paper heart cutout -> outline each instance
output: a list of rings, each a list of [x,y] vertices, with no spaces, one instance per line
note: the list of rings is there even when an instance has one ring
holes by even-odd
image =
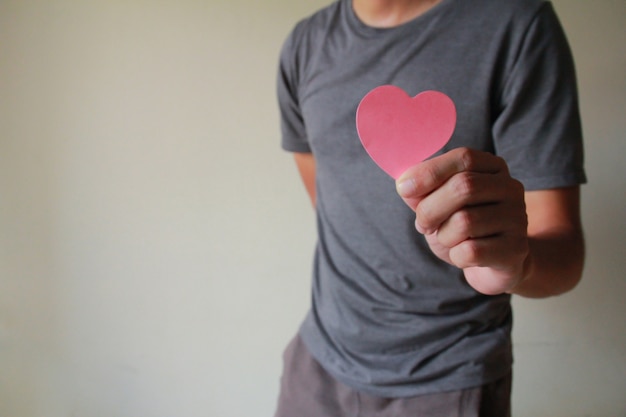
[[[411,98],[402,88],[391,85],[384,85],[374,89],[364,96],[357,109],[356,116],[357,132],[364,147],[370,156],[387,174],[396,179],[410,167],[430,157],[444,146],[451,137],[456,125],[456,109],[452,100],[446,95],[437,91],[425,91]]]

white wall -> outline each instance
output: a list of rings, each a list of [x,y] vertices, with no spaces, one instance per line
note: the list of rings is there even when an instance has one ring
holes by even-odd
[[[281,41],[297,19],[328,2],[274,0],[265,2],[180,0],[176,1],[81,1],[1,0],[0,5],[0,417],[137,417],[195,416],[228,417],[272,415],[281,370],[280,355],[306,310],[314,233],[313,214],[289,156],[279,150],[274,91],[276,60]],[[575,292],[555,300],[516,300],[516,363],[514,402],[516,416],[610,417],[626,415],[626,404],[620,397],[626,386],[625,288],[624,165],[626,50],[623,42],[626,5],[622,0],[561,0],[554,2],[568,32],[578,64],[590,184],[584,188],[583,203],[589,250],[585,280]]]

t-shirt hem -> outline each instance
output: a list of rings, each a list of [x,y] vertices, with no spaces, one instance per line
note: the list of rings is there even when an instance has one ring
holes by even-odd
[[[298,334],[302,341],[308,352],[331,377],[350,388],[365,394],[381,398],[404,398],[417,396],[457,391],[479,387],[496,381],[506,376],[512,372],[512,356],[503,358],[503,364],[497,367],[498,372],[487,372],[489,365],[485,363],[482,367],[483,373],[475,372],[469,376],[463,376],[455,375],[454,377],[446,378],[445,382],[437,383],[430,380],[424,383],[414,382],[400,383],[392,385],[385,385],[361,384],[336,373],[333,369],[326,366],[321,354],[310,347],[311,345],[307,339],[307,334],[300,329]]]
[[[307,144],[302,144],[288,143],[282,142],[281,146],[283,150],[288,152],[303,153],[311,153],[311,149],[309,145]]]

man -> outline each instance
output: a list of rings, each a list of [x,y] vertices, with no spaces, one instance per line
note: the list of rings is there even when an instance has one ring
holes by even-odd
[[[539,298],[557,295],[574,288],[582,274],[584,247],[579,209],[579,185],[585,181],[575,76],[568,44],[550,3],[538,0],[339,0],[297,24],[282,48],[278,86],[284,149],[291,151],[317,214],[318,239],[313,272],[312,308],[286,352],[277,417],[339,416],[509,416],[512,365],[510,294]],[[451,97],[457,108],[457,126],[450,143],[437,155],[408,169],[395,183],[371,161],[357,138],[354,117],[359,100],[372,88],[393,83],[413,96],[424,90],[439,90]]]

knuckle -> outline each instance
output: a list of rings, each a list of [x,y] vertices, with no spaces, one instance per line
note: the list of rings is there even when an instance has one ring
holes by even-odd
[[[499,165],[501,171],[503,171],[508,173],[508,165],[503,157],[497,155],[493,155],[497,164]]]
[[[455,195],[465,199],[475,193],[476,189],[476,181],[475,177],[468,172],[463,172],[454,176],[451,180],[451,185]]]
[[[474,153],[471,149],[466,147],[462,147],[457,150],[458,154],[458,158],[461,164],[462,170],[470,170],[474,168],[475,162],[475,158]]]
[[[481,257],[481,253],[482,251],[480,246],[475,240],[469,239],[460,244],[456,247],[457,251],[456,255],[459,262],[465,265],[470,266],[475,266],[479,265],[479,261]]]
[[[504,175],[509,176],[508,164],[504,158],[498,155],[491,153],[489,153],[490,158],[491,162],[490,161],[491,170],[495,173],[499,173]]]
[[[427,164],[424,168],[423,176],[423,180],[429,187],[432,186],[440,181],[440,177],[441,175],[436,165],[432,164]]]
[[[461,233],[466,236],[471,237],[471,230],[474,223],[474,217],[469,210],[462,210],[457,212],[454,216],[455,228]]]

